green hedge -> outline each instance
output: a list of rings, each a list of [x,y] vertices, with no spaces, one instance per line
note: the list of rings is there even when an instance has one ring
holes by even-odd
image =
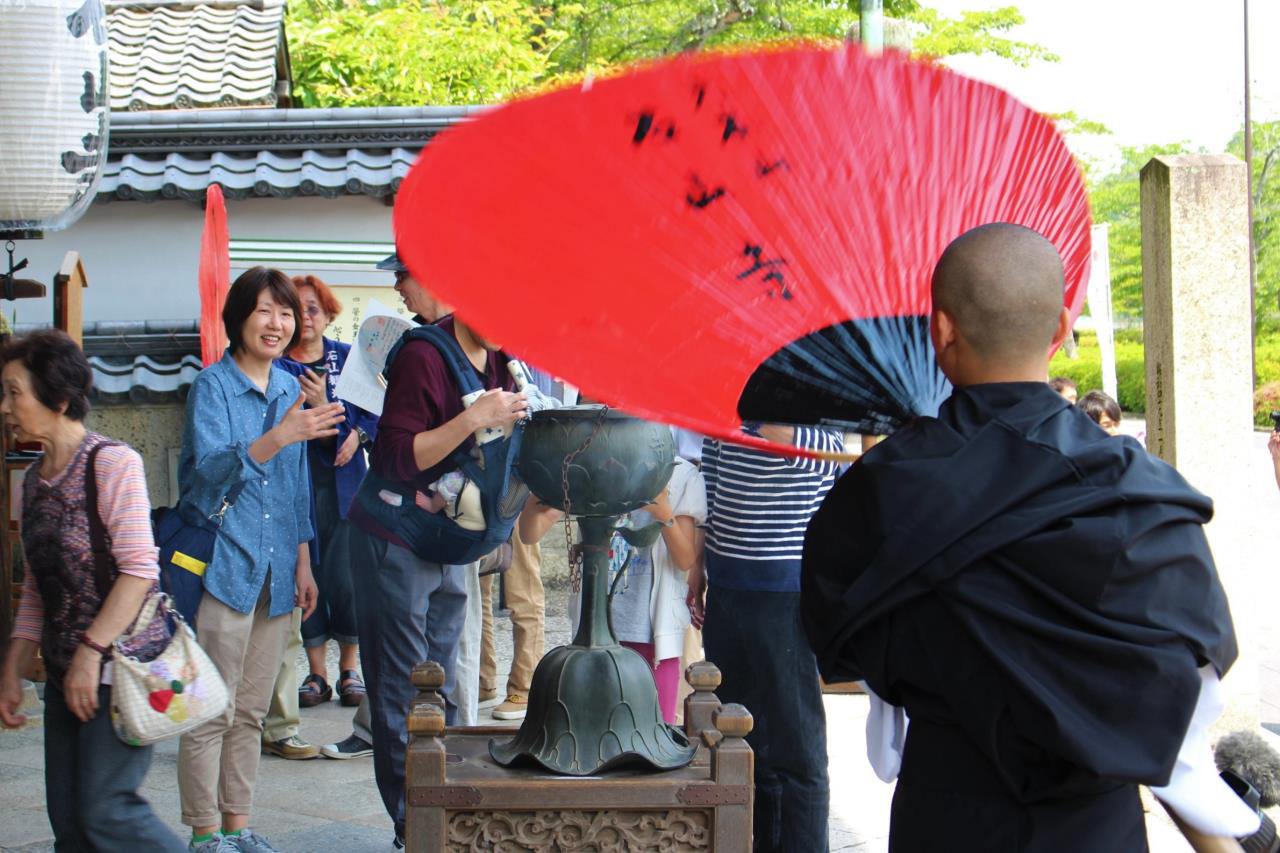
[[[1118,334],[1116,343],[1118,400],[1123,411],[1140,414],[1146,411],[1144,353],[1140,333],[1129,331]],[[1255,392],[1255,423],[1260,426],[1272,426],[1269,412],[1280,409],[1280,335],[1268,335],[1257,340],[1256,354],[1258,385]],[[1050,362],[1050,377],[1066,376],[1075,381],[1081,394],[1101,387],[1101,357],[1095,334],[1081,334],[1079,341],[1077,359],[1069,359],[1061,349]]]
[[[1116,348],[1118,401],[1124,411],[1137,413],[1145,412],[1145,373],[1142,344],[1117,340]],[[1078,358],[1070,359],[1060,350],[1051,361],[1050,377],[1067,376],[1075,382],[1081,395],[1090,390],[1102,388],[1101,354],[1095,337],[1082,337],[1078,349]]]

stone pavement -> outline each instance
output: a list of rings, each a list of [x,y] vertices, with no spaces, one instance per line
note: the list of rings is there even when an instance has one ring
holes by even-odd
[[[260,768],[252,826],[285,853],[316,851],[371,853],[391,850],[391,828],[374,784],[372,759],[290,761],[264,755]],[[874,853],[887,848],[888,817],[892,788],[875,778],[864,759],[863,729],[868,701],[861,696],[827,696],[826,700],[832,792],[830,850]],[[51,851],[52,838],[45,814],[41,730],[0,733],[0,851]],[[176,741],[158,745],[143,793],[163,819],[181,833],[176,782]],[[350,711],[334,702],[325,707],[303,710],[303,735],[318,744],[340,739],[349,732]],[[1152,849],[1163,853],[1188,849],[1161,813],[1155,813],[1151,822]]]
[[[371,853],[391,850],[391,828],[374,783],[372,759],[291,761],[263,755],[256,792],[253,827],[285,853],[316,851]],[[831,850],[873,853],[887,848],[888,817],[892,788],[875,778],[864,758],[865,696],[826,696],[831,783]],[[42,731],[38,728],[20,732],[0,732],[0,851],[51,851],[52,837],[45,813]],[[176,779],[177,741],[158,744],[143,792],[160,816],[185,838],[186,830],[178,823],[179,807]],[[302,736],[318,745],[342,739],[350,732],[351,711],[332,701],[325,706],[302,710]],[[563,644],[569,640],[569,626],[564,614],[565,590],[548,590],[548,646]],[[1153,841],[1168,836],[1173,844],[1152,844],[1155,851],[1185,850],[1171,826],[1157,813],[1152,828]],[[499,618],[495,625],[498,636],[507,638],[499,648],[502,672],[510,660],[509,621]],[[490,718],[481,721],[486,725],[503,724]]]
[[[391,850],[391,828],[375,787],[371,759],[290,761],[264,755],[260,768],[253,825],[283,851],[342,851],[348,853]],[[891,787],[875,778],[865,760],[864,727],[868,703],[863,696],[827,696],[826,701],[831,783],[831,850],[875,853],[886,850]],[[42,733],[38,728],[20,732],[0,732],[0,851],[48,851],[53,843],[45,812]],[[1280,525],[1275,524],[1280,498],[1271,477],[1265,434],[1256,434],[1254,451],[1259,464],[1257,480],[1249,486],[1258,529],[1257,570],[1266,574],[1264,603],[1277,600],[1274,594],[1280,582],[1280,571],[1271,568],[1280,556]],[[180,831],[176,778],[176,741],[158,745],[143,792],[163,819]],[[1263,618],[1264,629],[1258,637],[1262,675],[1262,722],[1280,733],[1280,640]],[[302,735],[317,745],[338,740],[349,734],[350,711],[333,702],[324,707],[302,710]],[[1151,848],[1155,853],[1181,853],[1189,849],[1158,806],[1147,813]],[[565,613],[566,591],[560,583],[547,591],[548,619],[547,648],[568,642],[569,628]],[[495,624],[502,679],[511,657],[509,621],[500,617]],[[1136,431],[1138,424],[1126,421],[1126,431]],[[336,671],[336,660],[330,660],[330,671]]]

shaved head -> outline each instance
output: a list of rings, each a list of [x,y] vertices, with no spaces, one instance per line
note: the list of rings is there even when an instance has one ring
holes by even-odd
[[[1044,357],[1053,342],[1063,308],[1065,283],[1062,261],[1054,245],[1034,230],[1010,223],[993,223],[972,229],[953,241],[940,258],[932,278],[933,308],[949,315],[975,355],[988,362],[1022,362]]]

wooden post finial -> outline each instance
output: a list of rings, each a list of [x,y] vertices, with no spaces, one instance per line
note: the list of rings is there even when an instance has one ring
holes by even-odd
[[[728,738],[744,738],[752,731],[754,722],[751,714],[742,704],[731,703],[726,705],[722,705],[712,714],[712,721],[715,728]]]
[[[687,668],[685,674],[686,680],[693,690],[685,699],[684,708],[684,721],[686,735],[694,742],[707,742],[707,735],[711,736],[712,743],[720,736],[713,730],[712,715],[721,704],[714,692],[722,682],[721,672],[714,663],[705,660],[691,663]]]
[[[693,662],[687,667],[685,675],[686,680],[695,691],[702,692],[711,692],[718,688],[722,681],[721,672],[715,664],[709,661],[704,660]]]
[[[415,665],[411,672],[411,681],[414,686],[423,691],[439,690],[445,684],[445,672],[442,666],[437,662],[428,660]]]
[[[408,719],[408,730],[411,735],[431,737],[438,737],[444,733],[445,727],[445,716],[442,710],[436,705],[427,703],[419,703],[413,707]]]

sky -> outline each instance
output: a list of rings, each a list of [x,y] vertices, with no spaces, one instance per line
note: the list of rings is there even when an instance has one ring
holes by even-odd
[[[1223,151],[1232,135],[1243,126],[1244,49],[1242,0],[927,0],[926,4],[952,17],[962,11],[1016,5],[1027,21],[1011,34],[1022,40],[1037,43],[1060,56],[1059,63],[1035,62],[1025,69],[998,58],[956,57],[946,62],[958,71],[1000,86],[1038,110],[1053,113],[1069,111],[1107,126],[1113,135],[1099,139],[1077,138],[1070,141],[1076,152],[1105,162],[1116,158],[1119,147],[1185,141],[1212,151]],[[1250,0],[1250,26],[1253,121],[1280,119],[1280,51],[1273,49],[1280,32],[1280,0]]]

